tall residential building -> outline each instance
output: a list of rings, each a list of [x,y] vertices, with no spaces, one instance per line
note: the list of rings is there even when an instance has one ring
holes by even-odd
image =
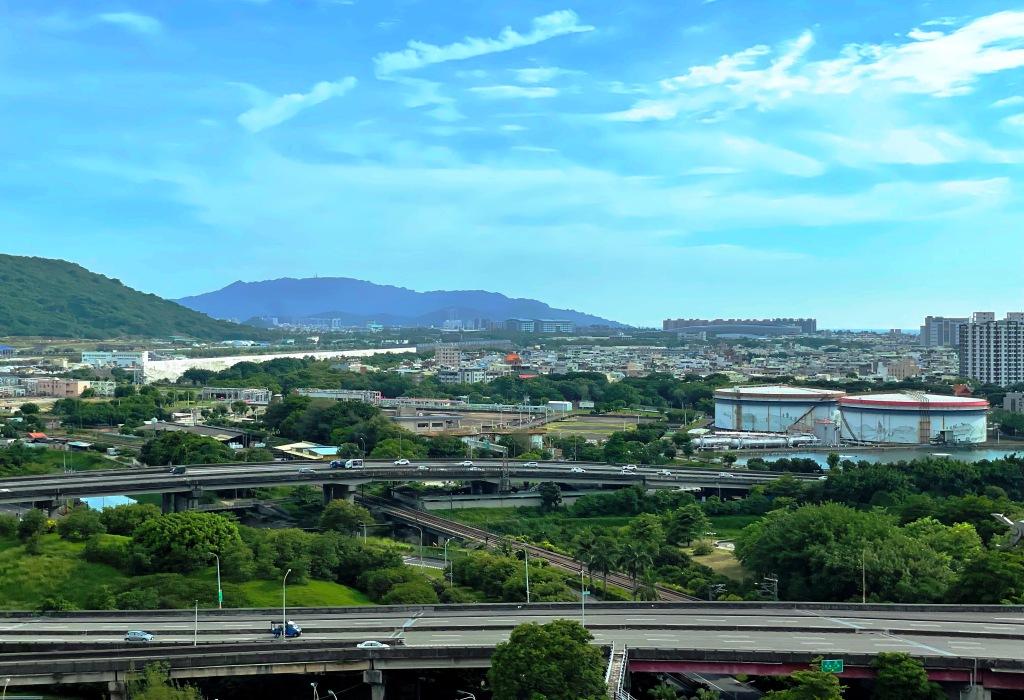
[[[462,359],[462,353],[459,347],[451,344],[438,344],[435,351],[435,362],[438,366],[456,369],[460,366]]]
[[[927,347],[958,347],[960,327],[969,322],[969,318],[932,316],[927,316],[920,330],[920,343]]]
[[[978,312],[972,315],[971,322],[960,327],[960,376],[983,382],[1003,386],[1024,382],[1024,313],[1010,313],[1005,320],[996,321],[993,312]]]

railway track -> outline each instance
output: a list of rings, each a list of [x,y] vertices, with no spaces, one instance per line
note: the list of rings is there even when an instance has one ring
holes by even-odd
[[[481,543],[488,547],[496,547],[503,536],[492,532],[437,516],[433,514],[396,505],[386,499],[369,496],[358,496],[359,500],[387,515],[396,519],[430,527],[442,533]],[[528,551],[530,556],[545,560],[553,566],[574,574],[584,570],[585,565],[577,559],[527,543],[517,543],[520,548]],[[670,602],[687,602],[702,600],[660,585],[655,587],[659,600]],[[635,591],[636,585],[628,575],[620,572],[610,572],[607,578],[608,582],[631,592]]]

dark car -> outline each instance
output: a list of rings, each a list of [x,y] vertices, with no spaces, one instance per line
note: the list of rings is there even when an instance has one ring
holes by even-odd
[[[175,475],[185,475],[187,472],[187,468],[184,466],[173,466],[169,471],[170,474]]]

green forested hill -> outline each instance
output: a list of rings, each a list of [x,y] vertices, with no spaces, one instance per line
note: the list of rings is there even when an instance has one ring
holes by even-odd
[[[78,265],[61,260],[0,255],[0,336],[38,336],[99,339],[123,336],[162,337],[172,335],[185,335],[207,339],[253,336],[255,329],[216,320],[154,295],[142,293],[127,287],[117,280],[93,273]]]

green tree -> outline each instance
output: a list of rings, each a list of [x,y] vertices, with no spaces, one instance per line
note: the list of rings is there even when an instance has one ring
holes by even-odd
[[[426,458],[428,448],[416,441],[415,437],[410,438],[389,438],[379,442],[370,453],[370,457],[374,459],[395,459],[399,458],[414,459]]]
[[[19,539],[25,541],[44,532],[47,526],[47,517],[41,510],[35,509],[31,509],[23,514],[17,530]]]
[[[541,509],[546,512],[550,512],[554,510],[561,504],[562,500],[561,489],[555,482],[543,482],[537,488],[537,492],[541,497],[542,500]]]
[[[372,524],[374,520],[372,515],[366,508],[343,499],[334,499],[323,510],[320,520],[320,527],[325,530],[331,530],[347,534],[351,534],[359,529],[360,524]]]
[[[711,524],[701,507],[694,503],[674,510],[664,517],[664,527],[668,541],[677,545],[683,543],[688,547],[693,540],[704,537]]]
[[[106,532],[100,513],[84,505],[72,509],[62,518],[57,522],[57,532],[62,539],[73,541],[84,541],[94,535]]]
[[[108,533],[119,535],[131,536],[137,527],[147,521],[161,516],[161,509],[153,504],[132,503],[105,509],[100,513],[100,518]]]
[[[203,700],[198,690],[193,687],[185,685],[179,685],[170,679],[167,664],[151,663],[143,670],[141,678],[135,679],[129,683],[129,695],[134,700]]]
[[[235,461],[235,456],[231,449],[213,438],[182,432],[164,432],[144,444],[140,452],[140,460],[148,465],[189,464],[205,464],[226,463]]]
[[[631,543],[635,543],[653,552],[657,550],[665,540],[665,533],[659,517],[653,514],[644,513],[631,520],[626,529],[626,537]]]
[[[903,700],[941,700],[946,697],[939,684],[930,682],[922,663],[917,659],[905,653],[882,652],[875,657],[873,664],[877,674],[872,698],[879,700],[888,700],[892,698]]]
[[[144,522],[134,531],[133,541],[142,554],[147,557],[151,567],[158,571],[190,572],[209,562],[211,552],[219,554],[227,547],[240,541],[238,526],[226,517],[215,514],[191,511],[168,514]]]
[[[607,590],[607,578],[609,573],[613,571],[619,559],[618,545],[615,539],[609,536],[601,536],[595,541],[592,554],[588,563],[588,567],[593,571],[601,575],[603,579],[603,587]]]
[[[662,684],[648,691],[648,697],[652,700],[677,700],[678,695],[674,687],[667,684]]]
[[[507,642],[500,643],[495,650],[488,676],[494,700],[522,700],[526,699],[563,700],[603,700],[608,693],[604,680],[604,660],[600,649],[592,644],[593,636],[577,622],[568,620],[557,620],[543,625],[530,623],[516,627]]]
[[[812,667],[810,670],[793,672],[788,680],[790,687],[783,690],[769,692],[764,696],[765,700],[843,700],[843,687],[835,675],[823,672]],[[897,696],[893,696],[892,700],[896,700]]]
[[[414,605],[437,604],[439,601],[436,590],[427,581],[419,580],[400,583],[393,587],[383,598],[381,602],[386,605]]]
[[[831,470],[836,470],[839,466],[841,461],[841,457],[838,453],[834,452],[829,452],[826,459],[826,462]]]

